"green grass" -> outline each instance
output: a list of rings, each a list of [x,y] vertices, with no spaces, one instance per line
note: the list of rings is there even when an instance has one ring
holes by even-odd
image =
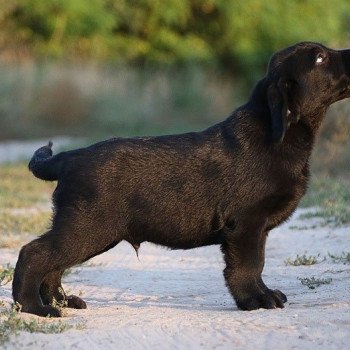
[[[51,215],[50,213],[45,211],[41,212],[33,213],[29,212],[24,214],[14,214],[10,212],[4,211],[0,213],[0,247],[5,248],[14,248],[19,244],[23,244],[26,240],[30,239],[34,235],[38,235],[44,233],[47,229],[49,227]]]
[[[29,171],[26,164],[2,164],[0,167],[0,210],[14,208],[30,208],[34,206],[48,206],[49,204],[51,194],[55,186],[55,184],[36,179]]]
[[[10,282],[13,278],[14,272],[14,268],[9,264],[4,265],[6,266],[1,266],[0,264],[0,286],[4,285]]]
[[[35,317],[31,317],[29,320],[22,318],[19,312],[20,306],[15,305],[11,308],[0,311],[0,345],[6,343],[9,339],[11,335],[18,335],[18,333],[24,331],[24,332],[35,333],[54,334],[61,333],[70,329],[74,328],[78,329],[82,329],[83,325],[80,324],[74,327],[73,326],[61,321],[53,321],[49,319],[39,320]]]
[[[0,165],[0,248],[14,248],[23,244],[27,241],[34,235],[36,236],[45,232],[49,226],[51,217],[50,200],[55,184],[42,181],[35,178],[28,170],[26,165],[22,164],[13,164],[9,165]]]
[[[301,206],[306,207],[315,207],[315,210],[301,216],[301,218],[319,217],[324,219],[324,224],[335,226],[346,225],[350,224],[350,182],[344,179],[334,178],[327,176],[321,176],[317,177],[315,176],[310,183],[310,187],[306,195],[301,202]]]

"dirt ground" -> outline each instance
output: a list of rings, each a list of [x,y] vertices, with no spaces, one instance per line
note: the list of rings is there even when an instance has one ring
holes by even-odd
[[[83,330],[72,329],[60,334],[21,333],[3,346],[7,349],[200,349],[347,349],[350,343],[350,265],[333,261],[327,253],[340,254],[349,248],[349,228],[337,228],[323,227],[320,221],[313,219],[298,219],[303,210],[298,210],[289,222],[271,232],[267,246],[267,258],[263,276],[267,286],[280,289],[289,297],[285,309],[265,310],[246,312],[237,309],[226,288],[222,274],[223,262],[219,247],[214,246],[185,251],[172,251],[149,244],[142,244],[139,261],[130,245],[123,242],[113,249],[89,261],[86,265],[74,268],[64,281],[64,288],[75,294],[82,294],[89,307],[85,310],[67,310],[63,321],[73,325],[83,324]],[[285,260],[305,253],[318,256],[319,263],[309,266],[295,266],[285,265]],[[311,290],[297,279],[313,276],[319,278],[332,278],[331,283]],[[2,249],[0,253],[0,264],[10,263],[15,264],[18,251]],[[9,305],[11,301],[11,284],[0,288],[0,299]],[[22,314],[26,319],[33,316]]]

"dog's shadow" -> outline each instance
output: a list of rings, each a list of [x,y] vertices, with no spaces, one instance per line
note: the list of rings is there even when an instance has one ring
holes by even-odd
[[[236,309],[232,298],[227,290],[221,270],[216,267],[197,270],[185,269],[158,269],[154,268],[146,269],[121,268],[104,266],[102,270],[100,266],[88,266],[79,268],[66,278],[66,284],[68,288],[81,289],[83,293],[83,298],[88,304],[101,306],[124,305],[134,308],[152,307],[173,308],[191,310],[206,310],[225,311]]]

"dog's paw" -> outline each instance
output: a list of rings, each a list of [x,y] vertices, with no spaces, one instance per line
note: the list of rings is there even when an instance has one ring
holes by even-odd
[[[287,297],[284,293],[277,289],[275,290],[268,290],[274,295],[278,296],[280,300],[282,300],[283,303],[286,303],[287,301]]]
[[[22,312],[30,313],[33,314],[44,317],[62,317],[62,315],[61,311],[56,308],[52,306],[45,305],[45,306],[28,307],[22,306],[21,311]]]
[[[250,311],[255,310],[261,308],[267,309],[284,308],[284,304],[287,300],[285,294],[278,290],[271,290],[269,289],[264,291],[264,293],[258,293],[248,298],[242,299],[236,299],[236,303],[239,309]]]
[[[81,309],[86,309],[87,307],[85,301],[78,297],[74,295],[71,295],[66,297],[67,302],[67,306],[68,308]]]

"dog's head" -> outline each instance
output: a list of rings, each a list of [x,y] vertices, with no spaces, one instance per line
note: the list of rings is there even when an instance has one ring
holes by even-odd
[[[282,142],[287,129],[291,123],[297,123],[300,119],[307,118],[314,118],[319,114],[323,114],[330,104],[345,98],[350,97],[350,50],[332,50],[320,44],[307,42],[303,42],[282,50],[274,54],[270,61],[266,78],[267,86],[267,98],[271,116],[273,140],[278,143]]]

